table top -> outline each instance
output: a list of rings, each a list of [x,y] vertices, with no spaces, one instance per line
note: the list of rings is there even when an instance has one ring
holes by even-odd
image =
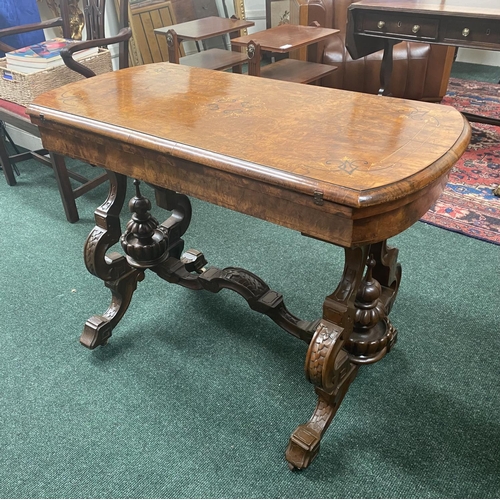
[[[361,0],[350,5],[350,9],[366,9],[396,11],[411,11],[417,13],[433,13],[445,15],[460,15],[477,17],[500,18],[500,4],[499,0],[482,0],[478,1],[470,0],[446,0],[442,1],[436,0]]]
[[[251,41],[260,45],[262,50],[280,53],[287,53],[293,50],[321,41],[334,34],[340,30],[311,26],[305,26],[289,24],[284,24],[272,28],[240,37],[231,40],[231,44],[237,46],[245,46]]]
[[[345,206],[357,207],[370,206],[405,197],[447,173],[466,148],[470,137],[470,127],[460,113],[449,106],[377,96],[189,67],[167,63],[156,63],[107,73],[51,90],[36,98],[27,111],[42,133],[59,128],[53,147],[57,153],[72,147],[71,155],[85,157],[85,148],[77,141],[66,139],[72,134],[87,138],[97,155],[105,154],[95,142],[108,141],[160,155],[169,162],[180,159],[243,178],[255,180],[277,188],[310,195],[320,190],[322,198]],[[157,170],[153,176],[162,176],[161,163],[150,167]],[[120,162],[110,168],[120,172]]]
[[[254,22],[250,21],[230,18],[225,18],[214,16],[198,19],[182,23],[155,29],[154,32],[158,34],[166,35],[169,30],[174,30],[179,38],[186,40],[202,40],[234,31],[254,26]]]

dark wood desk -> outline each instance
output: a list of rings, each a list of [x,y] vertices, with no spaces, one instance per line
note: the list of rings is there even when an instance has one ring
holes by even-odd
[[[287,332],[309,345],[304,366],[306,377],[314,386],[319,399],[310,421],[297,427],[291,436],[285,456],[292,468],[306,468],[318,452],[320,442],[360,366],[380,361],[396,341],[396,330],[388,318],[402,278],[397,249],[388,247],[386,240],[416,223],[443,191],[450,169],[469,144],[469,123],[452,107],[375,96],[164,63],[158,63],[109,73],[47,92],[35,100],[28,110],[33,122],[37,124],[46,149],[107,168],[111,184],[108,198],[95,212],[96,225],[86,241],[84,254],[87,270],[105,282],[113,297],[107,311],[88,319],[80,342],[91,349],[106,343],[128,307],[137,284],[148,269],[169,282],[197,290],[216,292],[226,287],[242,295],[253,310],[267,315]],[[192,215],[188,195],[271,222],[345,248],[345,266],[339,285],[324,301],[322,317],[303,321],[287,310],[282,294],[270,289],[262,279],[243,269],[209,267],[201,251],[184,251],[184,237]],[[155,186],[157,204],[172,213],[161,225],[149,214],[150,202],[141,195],[138,181],[131,203],[132,218],[122,235],[119,215],[126,197],[127,175]],[[106,252],[119,241],[124,253]]]
[[[436,0],[361,0],[350,5],[348,12],[348,23],[346,37],[346,45],[352,57],[356,59],[383,49],[384,53],[381,71],[381,94],[390,95],[390,83],[392,71],[392,49],[394,44],[403,41],[412,41],[479,49],[500,50],[500,0],[454,0],[450,3]],[[469,120],[484,123],[500,125],[500,119],[490,118],[464,113]]]

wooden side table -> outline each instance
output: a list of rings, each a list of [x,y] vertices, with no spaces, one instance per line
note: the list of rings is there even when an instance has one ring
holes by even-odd
[[[216,70],[221,70],[232,68],[234,72],[241,73],[241,65],[247,61],[247,55],[238,50],[226,50],[215,48],[182,57],[180,57],[180,42],[185,41],[193,41],[198,42],[221,35],[229,34],[232,39],[243,29],[253,26],[254,22],[233,18],[226,18],[212,16],[153,30],[158,35],[166,36],[170,62],[190,66]]]
[[[340,30],[324,28],[318,25],[308,26],[284,24],[262,31],[233,39],[232,45],[238,47],[248,47],[248,71],[250,75],[299,83],[311,83],[317,81],[336,70],[335,66],[318,63],[319,57],[317,44]],[[304,61],[288,58],[284,59],[261,68],[260,63],[262,51],[286,54],[304,47],[308,47],[308,60]]]

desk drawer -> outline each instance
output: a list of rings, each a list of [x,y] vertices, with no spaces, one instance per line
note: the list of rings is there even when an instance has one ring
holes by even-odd
[[[406,16],[403,14],[397,14],[380,11],[380,13],[362,13],[358,19],[356,28],[358,32],[364,32],[368,34],[377,34],[413,39],[436,40],[438,36],[439,26],[439,20],[430,18],[413,16]]]
[[[465,45],[469,43],[474,44],[483,44],[487,46],[490,44],[500,45],[500,21],[496,20],[474,20],[467,18],[453,18],[444,21],[443,31],[444,41],[454,41]]]

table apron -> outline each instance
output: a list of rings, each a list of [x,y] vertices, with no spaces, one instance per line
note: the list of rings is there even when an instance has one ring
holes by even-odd
[[[314,196],[291,190],[281,186],[219,170],[208,166],[137,146],[133,146],[89,132],[65,130],[66,137],[62,138],[59,130],[39,123],[39,130],[44,146],[50,151],[81,160],[156,186],[166,188],[217,205],[298,231],[307,236],[347,248],[353,248],[385,240],[402,232],[422,217],[439,196],[447,182],[448,174],[444,174],[427,186],[402,199],[367,207],[355,208],[324,200],[317,200]],[[74,140],[68,140],[68,134],[74,135]]]

